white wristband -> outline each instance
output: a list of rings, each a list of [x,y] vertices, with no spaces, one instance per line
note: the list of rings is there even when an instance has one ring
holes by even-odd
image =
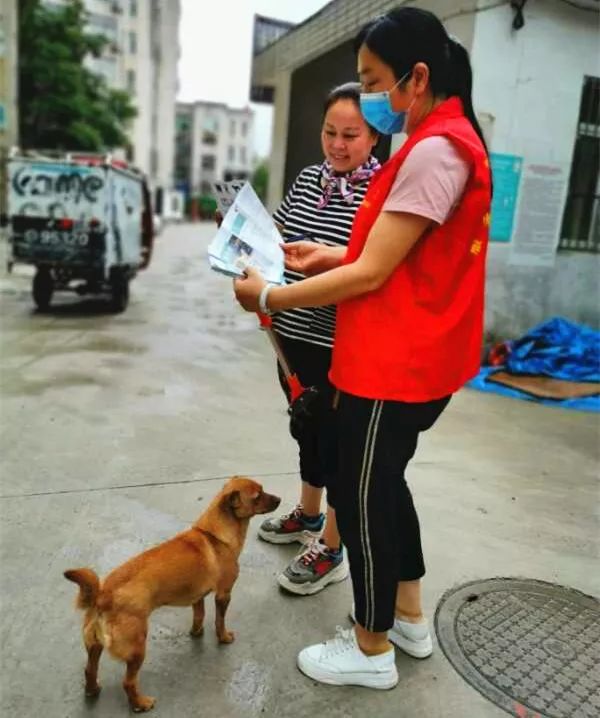
[[[270,316],[272,313],[269,309],[267,305],[267,301],[268,295],[271,289],[275,285],[268,283],[263,287],[259,296],[258,304],[259,306],[259,311],[264,315]]]

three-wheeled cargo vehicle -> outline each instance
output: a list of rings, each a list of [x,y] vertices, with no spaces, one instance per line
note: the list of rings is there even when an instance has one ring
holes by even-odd
[[[24,263],[36,266],[32,287],[33,300],[40,311],[48,308],[55,290],[71,290],[80,294],[109,292],[112,311],[119,312],[126,308],[129,300],[129,283],[139,270],[148,266],[151,257],[153,240],[153,218],[149,192],[142,174],[108,155],[67,154],[57,158],[43,155],[13,154],[8,161],[8,238],[11,263]]]

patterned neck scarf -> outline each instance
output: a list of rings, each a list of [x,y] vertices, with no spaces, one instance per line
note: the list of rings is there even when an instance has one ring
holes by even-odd
[[[381,166],[377,158],[371,155],[366,162],[356,169],[342,175],[336,175],[329,161],[325,160],[321,167],[321,185],[324,190],[316,206],[320,209],[326,206],[331,198],[336,188],[339,189],[340,194],[347,204],[351,205],[354,200],[354,196],[355,186],[371,179],[373,175]]]

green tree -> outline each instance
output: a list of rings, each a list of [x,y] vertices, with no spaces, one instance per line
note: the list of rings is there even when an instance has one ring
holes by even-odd
[[[61,7],[45,7],[40,0],[21,0],[19,20],[19,94],[20,142],[22,147],[86,151],[102,151],[129,145],[125,129],[137,113],[127,93],[109,88],[103,78],[84,67],[83,62],[87,55],[99,57],[110,41],[102,35],[85,32],[86,13],[81,0],[74,0]]]
[[[265,202],[267,194],[269,174],[268,164],[266,160],[263,160],[256,168],[252,176],[251,183],[256,193],[261,200],[261,201]]]

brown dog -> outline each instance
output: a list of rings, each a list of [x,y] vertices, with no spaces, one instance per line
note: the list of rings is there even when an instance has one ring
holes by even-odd
[[[126,662],[127,666],[123,683],[131,708],[136,712],[148,711],[154,706],[155,699],[139,693],[137,677],[144,660],[149,615],[158,607],[168,605],[193,607],[192,637],[203,633],[204,597],[211,592],[215,593],[216,617],[216,632],[220,643],[231,643],[235,636],[225,628],[225,615],[231,596],[231,591],[239,573],[238,558],[243,546],[251,516],[275,511],[281,500],[277,497],[263,492],[261,485],[249,478],[235,477],[228,481],[191,529],[133,558],[111,572],[101,584],[97,574],[89,568],[70,569],[63,574],[81,587],[76,606],[86,611],[83,624],[83,636],[88,658],[85,674],[87,696],[94,697],[101,691],[97,679],[99,660],[104,647],[116,658]]]

